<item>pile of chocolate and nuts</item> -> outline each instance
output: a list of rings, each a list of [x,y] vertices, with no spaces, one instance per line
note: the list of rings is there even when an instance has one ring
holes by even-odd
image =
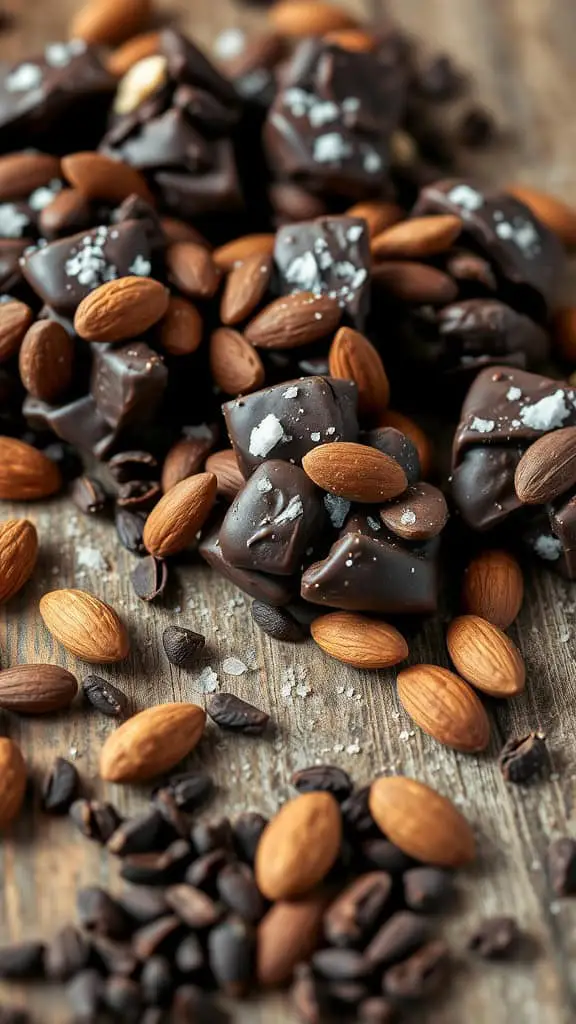
[[[397,674],[399,700],[418,727],[455,750],[473,754],[488,747],[491,724],[482,696],[511,699],[526,686],[524,661],[505,631],[519,614],[524,591],[518,550],[526,549],[570,579],[576,578],[576,385],[553,377],[576,360],[576,310],[557,308],[567,248],[576,244],[576,211],[547,195],[516,185],[490,190],[457,174],[460,150],[492,144],[497,133],[490,114],[472,100],[467,79],[445,56],[432,58],[393,24],[361,25],[344,9],[316,0],[283,0],[268,7],[268,30],[251,38],[234,28],[217,38],[215,63],[176,28],[152,29],[149,0],[91,0],[72,22],[69,42],[55,43],[1,73],[0,99],[0,500],[33,501],[68,491],[86,517],[112,514],[120,543],[134,554],[133,588],[142,601],[159,601],[181,554],[193,551],[251,598],[257,626],[281,642],[315,641],[328,656],[359,669],[389,669],[409,657],[404,624],[437,613],[446,572],[472,551],[445,641],[454,670],[416,663]],[[0,979],[42,978],[68,983],[73,1021],[211,1022],[226,1018],[213,993],[237,997],[293,982],[295,1007],[306,1024],[337,1018],[379,1024],[401,1018],[406,1005],[444,985],[450,952],[424,916],[449,902],[453,870],[472,861],[476,844],[469,824],[449,801],[415,780],[384,776],[357,791],[343,769],[321,764],[296,774],[297,795],[269,822],[252,811],[231,820],[197,820],[196,809],[210,796],[211,780],[198,772],[169,775],[202,739],[207,713],[195,704],[161,704],[128,717],[126,695],[96,674],[83,679],[83,697],[104,714],[124,720],[102,746],[100,776],[117,784],[155,780],[148,812],[125,821],[111,804],[84,798],[75,765],[59,757],[41,795],[45,813],[69,814],[82,833],[121,859],[121,875],[132,887],[117,899],[98,887],[78,892],[79,927],[68,925],[49,941],[0,948]],[[116,610],[85,590],[59,589],[43,595],[39,609],[48,631],[73,655],[97,666],[128,657],[129,636]],[[18,714],[41,714],[69,708],[79,689],[75,675],[56,665],[13,665],[0,671],[0,708]],[[32,522],[13,519],[0,523],[0,601],[12,598],[34,573],[39,541]],[[17,744],[0,738],[0,825],[8,826],[22,809],[28,768]],[[507,781],[524,784],[547,766],[545,737],[511,737],[499,759]],[[216,693],[205,710],[218,727],[258,736],[267,728],[268,714],[230,694]],[[485,957],[507,957],[522,939],[513,919],[481,921],[469,949]],[[551,885],[562,896],[576,889],[576,842],[565,838],[549,849]],[[193,670],[205,636],[174,625],[162,637],[169,661]],[[448,480],[430,435],[452,429],[461,406]],[[1,1022],[27,1022],[24,1011],[1,1007]],[[444,425],[425,432],[413,415]]]

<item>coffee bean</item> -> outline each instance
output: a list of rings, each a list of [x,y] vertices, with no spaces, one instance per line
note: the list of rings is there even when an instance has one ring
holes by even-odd
[[[311,963],[314,970],[319,976],[331,980],[340,980],[344,981],[362,979],[371,974],[374,968],[364,957],[360,952],[350,949],[343,949],[329,948],[317,951],[312,957]]]
[[[532,732],[522,737],[511,737],[506,743],[499,756],[499,765],[505,780],[517,784],[525,784],[541,773],[548,760],[545,736],[541,733]]]
[[[5,1004],[0,1004],[0,1024],[31,1024],[31,1019],[27,1011],[22,1008]]]
[[[107,463],[107,467],[114,481],[120,484],[129,482],[133,480],[148,480],[157,477],[159,470],[158,463],[155,457],[149,452],[135,450],[117,453]]]
[[[295,980],[291,990],[291,1000],[299,1018],[304,1024],[321,1024],[325,1020],[324,1011],[326,1007],[326,998],[322,996],[321,984],[314,976],[308,964],[301,964],[297,970]]]
[[[406,871],[403,877],[404,895],[406,905],[413,911],[424,913],[433,912],[446,905],[454,894],[454,887],[452,875],[448,872],[437,868],[427,867],[416,867]]]
[[[68,812],[77,795],[80,783],[79,775],[75,766],[64,758],[57,757],[51,771],[44,783],[42,791],[42,808],[48,813],[60,815]]]
[[[0,947],[0,979],[9,980],[28,978],[42,978],[44,973],[44,944],[36,941],[26,941]]]
[[[275,639],[282,642],[292,642],[296,643],[304,641],[307,636],[307,632],[285,608],[274,607],[259,601],[254,601],[251,609],[252,617],[261,630]]]
[[[87,476],[77,477],[72,486],[71,493],[72,501],[81,512],[88,515],[97,514],[103,511],[107,502],[107,495],[100,481],[93,477]]]
[[[162,641],[166,655],[171,663],[180,668],[189,668],[194,667],[199,652],[205,647],[205,636],[185,628],[173,625],[166,628],[163,633]]]
[[[150,602],[162,595],[168,580],[168,571],[166,561],[150,555],[141,560],[131,574],[131,582],[136,595],[145,601]]]
[[[189,927],[195,930],[210,928],[223,917],[223,909],[203,891],[187,884],[179,884],[167,889],[165,895],[167,903],[182,921]]]
[[[316,791],[330,792],[337,800],[342,801],[349,797],[353,788],[353,784],[349,775],[342,769],[329,765],[317,765],[297,771],[292,777],[292,785],[301,793]]]
[[[140,983],[144,1002],[156,1006],[165,1007],[169,1005],[174,985],[174,976],[172,968],[168,959],[162,956],[152,956],[143,965],[140,979]]]
[[[137,888],[125,890],[119,898],[119,902],[138,925],[147,924],[167,914],[171,911],[164,892],[158,888],[148,888],[144,886],[138,886]]]
[[[239,998],[247,993],[254,975],[255,937],[252,927],[240,918],[232,916],[211,930],[208,939],[208,949],[210,966],[218,987],[228,996]]]
[[[87,969],[82,971],[74,977],[67,987],[67,998],[73,1014],[73,1019],[81,1024],[92,1024],[100,1019],[100,1011],[104,1009],[105,981],[95,969]]]
[[[137,930],[132,936],[132,949],[137,958],[144,962],[154,955],[170,953],[174,950],[183,932],[182,922],[174,915],[169,914]]]
[[[576,894],[576,841],[568,836],[553,841],[548,848],[547,857],[547,864],[550,881],[553,890],[556,895],[562,897]]]
[[[105,844],[121,822],[122,819],[112,804],[84,799],[75,801],[71,806],[69,812],[71,818],[83,835],[92,840]]]
[[[516,921],[513,917],[500,916],[484,919],[468,940],[467,948],[485,959],[505,959],[511,956],[519,944],[520,932]]]
[[[249,735],[261,735],[265,729],[270,719],[269,715],[232,694],[224,693],[216,693],[209,699],[206,709],[209,716],[222,729],[243,733]]]
[[[365,943],[372,935],[382,920],[389,907],[392,893],[392,877],[386,872],[372,872],[358,878],[349,884],[331,904],[324,917],[324,933],[328,941],[333,945],[341,947],[352,947]]]
[[[263,917],[266,909],[266,904],[257,886],[253,871],[248,865],[241,863],[234,863],[224,866],[217,878],[217,892],[223,903],[231,910],[250,923],[255,924]]]
[[[389,918],[378,931],[365,950],[365,956],[376,967],[381,967],[403,960],[429,940],[430,936],[430,926],[426,920],[409,911],[398,911]]]
[[[77,912],[80,923],[85,930],[103,936],[114,939],[123,939],[130,935],[133,925],[131,918],[121,904],[110,896],[106,891],[99,887],[84,887],[77,891]]]
[[[370,994],[370,987],[360,981],[353,981],[328,981],[326,984],[326,994],[329,1001],[336,1004],[335,1009],[339,1009],[355,1007]]]
[[[162,495],[160,484],[156,481],[139,480],[134,480],[118,485],[116,497],[116,508],[125,510],[149,512],[159,500]]]
[[[407,959],[386,970],[383,976],[382,982],[384,993],[395,999],[419,999],[438,990],[445,978],[448,962],[448,948],[442,940],[434,940],[425,945]]]
[[[358,1020],[359,1024],[392,1024],[396,1019],[396,1008],[386,998],[372,997],[363,1001],[358,1008]]]
[[[268,820],[260,814],[255,812],[243,812],[235,821],[233,825],[234,845],[239,858],[252,865],[255,859],[257,847]]]
[[[354,844],[362,838],[367,838],[371,835],[378,835],[379,831],[376,826],[369,809],[369,801],[370,787],[366,786],[353,793],[342,803],[341,808],[344,830]]]
[[[136,554],[145,554],[145,547],[143,541],[143,532],[147,517],[146,513],[139,511],[133,512],[127,509],[117,508],[115,514],[115,524],[118,537],[122,545],[129,551]]]
[[[139,1023],[142,1006],[142,1001],[140,985],[134,980],[118,975],[111,975],[106,982],[104,996],[105,1006],[124,1024],[135,1024]]]
[[[215,885],[216,879],[218,874],[224,865],[233,861],[234,856],[231,851],[223,849],[218,849],[204,855],[196,859],[186,871],[185,880],[187,884],[210,892]]]
[[[52,939],[45,951],[44,960],[46,974],[49,979],[57,981],[66,981],[85,968],[89,963],[91,952],[90,944],[83,934],[72,925],[65,925]]]
[[[394,844],[384,839],[370,839],[362,843],[360,850],[362,858],[370,867],[389,872],[394,875],[401,873],[412,865],[413,861]]]
[[[95,709],[110,717],[123,717],[128,710],[129,704],[128,699],[124,693],[112,684],[97,675],[90,675],[84,678],[82,685],[84,696]]]
[[[119,942],[102,935],[95,935],[92,939],[93,952],[99,968],[106,974],[117,974],[127,977],[131,977],[138,971],[138,961],[130,945],[125,942]]]
[[[199,771],[171,776],[164,785],[154,790],[152,799],[156,801],[162,794],[169,793],[173,799],[175,805],[179,810],[187,813],[193,811],[211,795],[214,787],[211,778]],[[158,805],[161,806],[161,800]]]
[[[204,954],[198,938],[193,934],[188,934],[179,944],[175,953],[175,962],[177,967],[184,975],[189,976],[202,970],[204,966]]]
[[[179,881],[184,871],[193,857],[193,851],[190,843],[182,839],[174,841],[165,851],[158,853],[136,854],[123,858],[120,874],[122,878],[135,884],[148,885],[166,885]]]
[[[202,855],[220,849],[233,849],[233,833],[230,820],[226,817],[200,822],[191,829],[191,840],[198,854]]]
[[[131,819],[126,819],[115,831],[108,842],[107,847],[110,852],[120,857],[137,854],[163,851],[176,837],[174,831],[158,809],[153,808]]]

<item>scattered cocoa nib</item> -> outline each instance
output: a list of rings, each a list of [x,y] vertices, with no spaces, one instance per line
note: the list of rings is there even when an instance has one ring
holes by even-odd
[[[110,837],[123,820],[115,808],[109,803],[85,799],[75,800],[71,806],[69,812],[71,818],[83,835],[102,844],[107,843]]]
[[[302,769],[294,773],[292,777],[292,783],[300,793],[316,791],[323,791],[330,792],[337,800],[342,801],[349,797],[353,789],[353,785],[349,775],[342,769],[329,765],[315,765],[308,768]]]
[[[211,778],[202,772],[190,772],[171,776],[164,784],[154,790],[152,798],[161,808],[165,806],[165,797],[169,794],[179,811],[190,812],[194,810],[212,794],[214,787]]]
[[[547,864],[550,881],[554,893],[559,897],[576,895],[576,840],[569,837],[563,837],[552,842],[549,847],[547,855]]]
[[[47,813],[56,814],[66,814],[69,810],[78,793],[80,781],[76,767],[64,758],[58,757],[55,761],[52,769],[45,781],[42,792],[42,806]]]
[[[162,640],[166,655],[171,663],[178,667],[188,669],[194,667],[198,655],[205,645],[205,637],[201,634],[180,626],[173,625],[166,628],[163,633]]]
[[[122,717],[126,714],[129,704],[127,696],[111,683],[96,675],[90,675],[84,678],[82,685],[84,696],[93,707],[105,715],[112,717]]]
[[[116,508],[133,511],[150,511],[159,500],[162,494],[160,485],[157,481],[137,480],[132,480],[118,486],[116,497]]]
[[[176,838],[173,828],[171,828],[166,819],[159,809],[153,808],[137,816],[126,820],[120,824],[108,841],[107,847],[110,852],[120,857],[141,853],[146,853],[162,851]]]
[[[100,481],[93,477],[87,476],[83,476],[76,479],[72,485],[71,494],[71,498],[78,509],[85,514],[91,515],[101,513],[104,509],[107,502],[107,496],[105,490]]]
[[[516,920],[512,917],[500,916],[484,919],[468,940],[468,949],[486,959],[504,959],[510,957],[514,952],[519,943],[520,933]]]
[[[511,737],[506,743],[499,756],[499,764],[505,780],[515,784],[525,784],[541,773],[548,762],[548,758],[545,735],[540,732],[532,732],[523,737]]]
[[[137,565],[131,575],[131,582],[136,595],[145,601],[150,602],[162,595],[168,580],[168,569],[165,561],[150,555],[143,558]]]
[[[382,983],[385,994],[395,999],[403,1000],[419,999],[438,990],[445,978],[448,965],[448,948],[442,940],[433,940],[425,945],[406,960],[388,969],[384,974]]]
[[[211,697],[206,708],[208,715],[221,729],[239,732],[249,735],[262,735],[270,719],[269,715],[232,694],[218,693]]]
[[[403,876],[404,896],[406,904],[411,910],[421,913],[433,912],[445,906],[453,896],[454,890],[453,876],[447,871],[431,867],[414,867],[405,872]]]
[[[11,945],[0,947],[0,980],[12,980],[28,978],[41,978],[44,974],[44,943],[35,941],[27,941]]]
[[[147,513],[140,511],[132,511],[120,507],[116,509],[115,520],[116,530],[121,544],[129,551],[136,554],[144,554],[145,550],[143,539],[143,531],[147,516]]]
[[[254,601],[251,610],[253,618],[262,631],[279,641],[297,643],[306,640],[307,632],[304,628],[286,609],[274,607],[259,601]]]
[[[124,484],[136,480],[147,480],[155,478],[159,471],[158,461],[150,452],[140,451],[126,451],[114,455],[107,463],[108,471],[117,484]]]

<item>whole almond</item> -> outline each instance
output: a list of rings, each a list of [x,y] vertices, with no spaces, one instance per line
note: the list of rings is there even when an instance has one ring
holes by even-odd
[[[317,446],[307,453],[302,460],[302,465],[307,475],[321,488],[343,498],[364,503],[383,503],[401,494],[407,489],[407,480],[404,470],[396,460],[372,447],[352,442],[334,442]]]
[[[507,191],[528,206],[532,213],[569,248],[576,246],[576,208],[549,194],[526,185],[515,184],[508,187]]]
[[[353,205],[346,213],[346,217],[361,218],[366,221],[370,238],[372,239],[393,225],[404,219],[405,215],[401,207],[394,203],[381,200],[366,200]]]
[[[149,202],[155,202],[143,176],[138,171],[122,161],[114,160],[98,152],[87,151],[69,154],[62,159],[62,172],[71,185],[88,199],[120,203],[131,194],[135,194]]]
[[[458,290],[456,283],[449,275],[430,265],[417,262],[405,262],[389,260],[375,265],[373,269],[373,278],[376,283],[386,289],[396,300],[411,304],[421,304],[442,305],[450,303],[457,298]]]
[[[324,37],[324,42],[340,47],[338,48],[354,52],[373,52],[379,47],[379,40],[375,34],[365,30],[357,28],[343,28],[328,32]]]
[[[462,231],[463,225],[459,217],[452,215],[438,215],[440,216],[416,217],[405,220],[390,227],[373,239],[371,245],[372,256],[377,259],[422,259],[447,251],[454,243]]]
[[[74,341],[62,325],[52,320],[39,320],[30,327],[25,336],[19,354],[19,369],[22,382],[27,391],[35,398],[49,403],[53,402],[68,389],[72,378],[74,354]]]
[[[23,803],[26,790],[27,778],[26,764],[20,749],[15,742],[8,738],[0,736],[0,828],[4,829],[16,818],[19,813]]]
[[[240,489],[244,486],[245,480],[240,469],[235,452],[231,448],[211,454],[206,462],[206,470],[214,474],[217,480],[217,493],[229,501],[233,501]]]
[[[320,943],[322,932],[322,921],[327,902],[325,896],[318,895],[291,902],[280,900],[273,905],[259,924],[257,934],[256,971],[258,982],[263,988],[278,988],[291,981],[296,966],[301,962],[309,959]]]
[[[220,315],[223,325],[234,325],[240,323],[253,313],[264,297],[269,287],[272,271],[272,257],[268,254],[255,253],[231,269],[227,277],[220,307]]]
[[[185,298],[171,295],[166,313],[160,325],[159,332],[161,347],[172,356],[188,355],[197,350],[201,343],[203,332],[203,323],[201,315],[193,304]]]
[[[38,539],[36,529],[32,523],[27,520],[17,519],[0,523],[0,603],[7,601],[17,593],[25,584],[32,574],[36,563],[38,550]]]
[[[93,221],[89,201],[78,189],[64,188],[56,194],[50,203],[39,212],[38,225],[43,236],[50,240],[72,234],[88,226]]]
[[[213,297],[219,286],[220,275],[209,250],[202,245],[194,242],[177,242],[170,245],[166,252],[166,261],[170,277],[174,284],[189,297],[200,299],[208,299]]]
[[[120,78],[134,65],[144,58],[157,54],[160,47],[160,33],[155,30],[138,34],[130,38],[109,56],[107,62],[107,68],[112,74]]]
[[[484,707],[472,688],[455,674],[439,666],[420,664],[408,668],[399,673],[397,682],[399,699],[407,713],[420,728],[439,742],[461,752],[470,753],[481,751],[487,747],[490,737],[490,724]]]
[[[291,37],[312,36],[323,36],[330,32],[354,27],[358,24],[347,11],[331,3],[323,2],[319,0],[279,0],[270,10],[269,18],[272,27],[279,35]]]
[[[51,713],[69,707],[78,692],[78,684],[76,679],[71,673],[57,665],[46,664],[26,665],[13,666],[0,672],[0,707],[6,710],[30,715]]]
[[[354,381],[358,389],[358,411],[360,416],[372,419],[382,414],[388,403],[390,395],[389,382],[380,355],[371,343],[362,334],[348,327],[341,327],[336,334],[329,351],[329,372],[332,377]]]
[[[261,256],[273,254],[275,242],[275,234],[259,233],[261,234],[246,235],[225,244],[214,250],[213,257],[216,266],[222,271],[229,271],[248,258],[256,254]]]
[[[33,310],[20,300],[11,299],[8,301],[0,304],[0,363],[5,362],[18,352],[27,331],[34,318]]]
[[[405,434],[414,444],[418,452],[422,478],[426,479],[429,475],[432,467],[433,455],[431,442],[420,426],[407,416],[395,410],[387,409],[379,420],[379,426],[385,427],[390,426]]]
[[[40,599],[40,612],[46,626],[53,636],[68,650],[83,660],[92,663],[111,663],[120,661],[127,657],[130,645],[126,628],[113,608],[93,595],[85,591],[73,589],[62,589],[47,593]]]
[[[74,325],[77,333],[86,340],[105,343],[125,340],[138,337],[160,320],[166,313],[169,301],[169,290],[157,281],[146,277],[131,276],[110,281],[95,289],[82,300],[76,311]]]
[[[284,805],[264,830],[256,852],[255,869],[256,881],[261,892],[269,900],[291,900],[310,892],[329,872],[338,856],[342,835],[342,823],[339,805],[333,796],[326,792],[313,792],[298,796]]]
[[[151,16],[151,0],[122,0],[118,3],[113,0],[88,0],[88,3],[79,10],[72,19],[70,27],[70,39],[84,39],[87,43],[110,46],[123,42],[143,29]]]
[[[428,540],[440,534],[448,519],[449,513],[447,502],[441,490],[425,482],[421,482],[408,487],[401,497],[387,504],[380,509],[380,517],[385,526],[399,537],[409,541],[419,541]]]
[[[336,300],[326,295],[316,295],[310,292],[299,292],[274,300],[245,327],[245,336],[252,345],[266,349],[289,349],[306,345],[325,337],[337,328],[341,318],[342,311]]]
[[[206,520],[216,499],[217,483],[214,474],[204,472],[183,480],[168,491],[153,509],[146,522],[143,534],[144,545],[150,554],[163,558],[177,553],[191,544]]]
[[[421,782],[403,777],[382,777],[373,782],[370,792],[369,807],[374,820],[386,837],[408,855],[424,863],[446,867],[459,867],[469,863],[475,858],[475,840],[469,824],[449,800]]]
[[[517,466],[514,480],[516,495],[523,504],[545,504],[552,501],[572,488],[576,482],[576,425],[555,430],[538,438],[524,453]]]
[[[463,586],[463,607],[466,612],[479,616],[503,630],[507,629],[517,617],[523,601],[524,585],[522,570],[516,559],[509,552],[499,549],[484,551],[471,561],[466,569]]]
[[[558,355],[567,362],[576,366],[576,307],[565,307],[557,312],[553,319],[553,342]]]
[[[447,634],[447,647],[455,667],[462,677],[478,689],[494,697],[512,697],[522,692],[525,685],[525,666],[519,651],[507,635],[496,626],[476,615],[465,615],[457,618],[450,623]]]
[[[409,656],[408,646],[403,636],[392,626],[384,622],[357,613],[337,611],[320,616],[311,623],[311,636],[324,652],[344,663],[359,668],[370,669],[387,668],[397,664]]]
[[[222,327],[213,332],[210,341],[210,366],[213,379],[218,386],[225,394],[233,396],[250,393],[262,387],[265,376],[265,370],[260,356],[239,332],[227,327]]]
[[[10,154],[0,157],[0,202],[4,202],[30,196],[36,189],[46,186],[53,180],[60,178],[60,160],[56,157],[42,153],[24,151]]]
[[[204,731],[206,715],[202,707],[189,703],[174,703],[154,706],[140,712],[125,722],[107,738],[100,755],[100,774],[102,779],[116,783],[143,782],[168,771],[190,753],[198,744]]]
[[[58,466],[39,451],[26,443],[15,438],[0,436],[0,499],[16,501],[23,500],[35,500],[49,497],[62,487],[62,478]]]
[[[175,443],[169,451],[164,462],[162,470],[162,487],[164,494],[183,480],[200,472],[211,447],[211,440],[198,438],[185,438]]]
[[[211,249],[209,242],[203,237],[199,231],[183,221],[170,217],[163,217],[160,221],[167,243],[190,241],[202,245],[209,250]]]

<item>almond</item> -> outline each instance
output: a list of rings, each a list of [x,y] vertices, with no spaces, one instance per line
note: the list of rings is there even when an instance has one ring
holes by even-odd
[[[507,191],[529,207],[533,214],[569,248],[576,246],[576,208],[549,194],[526,185],[515,184],[508,187]]]
[[[371,252],[375,259],[417,259],[430,257],[444,252],[449,249],[461,233],[463,225],[459,217],[452,215],[438,215],[440,216],[415,217],[393,225],[374,238],[371,245]]]
[[[210,343],[210,366],[213,379],[218,386],[225,394],[235,396],[248,393],[261,388],[264,382],[265,372],[261,358],[255,350],[245,339],[242,334],[230,328],[223,327],[218,329],[212,333]]]
[[[39,320],[30,327],[26,334],[19,352],[19,367],[21,380],[25,388],[33,397],[51,404],[69,388],[72,378],[74,354],[74,341],[62,325],[52,320]]]
[[[127,657],[130,645],[126,628],[113,608],[90,593],[74,589],[62,589],[45,594],[40,601],[40,613],[48,630],[65,648],[83,660],[92,663],[111,663],[120,661]]]
[[[0,603],[7,601],[17,593],[25,584],[32,574],[36,563],[38,550],[38,539],[36,530],[33,524],[27,520],[8,520],[0,524]]]
[[[346,213],[347,217],[364,219],[368,226],[369,235],[371,239],[380,234],[388,228],[404,219],[405,214],[401,207],[395,203],[378,200],[366,200],[353,205]]]
[[[18,815],[22,806],[26,790],[27,778],[26,764],[19,747],[10,738],[0,737],[0,828],[6,828]]]
[[[380,355],[371,343],[360,333],[347,327],[341,327],[333,340],[329,354],[329,372],[332,377],[354,381],[358,389],[358,415],[372,419],[383,413],[389,401],[390,389],[388,379]]]
[[[406,669],[399,673],[397,682],[399,699],[407,713],[420,728],[439,742],[456,750],[466,753],[482,751],[487,747],[490,737],[490,724],[484,707],[470,686],[452,672],[435,665],[419,664]]]
[[[576,482],[576,425],[552,431],[540,437],[525,451],[516,468],[514,480],[516,495],[523,504],[545,504],[552,501],[572,488]]]
[[[221,271],[229,271],[249,257],[257,254],[262,256],[273,254],[275,243],[275,234],[259,233],[261,234],[246,235],[227,243],[213,251],[214,262]]]
[[[190,241],[202,245],[210,251],[211,247],[207,240],[194,228],[190,225],[177,219],[169,217],[163,217],[160,222],[163,231],[166,237],[167,243]]]
[[[150,17],[152,7],[151,0],[94,0],[90,1],[78,11],[72,19],[70,27],[70,39],[84,39],[88,44],[113,45],[123,42],[143,29]]]
[[[47,239],[51,240],[74,233],[91,223],[92,215],[89,202],[85,196],[76,189],[64,188],[56,194],[50,203],[39,212],[38,225],[41,232]]]
[[[413,304],[445,305],[455,300],[458,294],[457,285],[451,277],[439,269],[423,263],[391,261],[376,264],[373,268],[373,279],[376,284],[382,286],[398,301]]]
[[[390,456],[372,447],[351,442],[334,442],[317,446],[307,453],[302,460],[302,465],[307,475],[322,489],[351,501],[366,503],[383,503],[403,493],[408,486],[405,472],[398,462]]]
[[[105,343],[126,340],[138,337],[160,320],[166,313],[169,301],[169,291],[157,281],[145,277],[131,276],[113,280],[97,288],[83,299],[76,310],[74,325],[77,333],[86,340]]]
[[[206,462],[206,470],[214,474],[217,480],[217,493],[229,501],[233,501],[240,489],[244,486],[245,480],[239,466],[236,454],[231,448],[211,454]]]
[[[164,462],[162,470],[162,487],[164,494],[181,481],[198,473],[201,469],[211,448],[212,443],[211,439],[191,438],[186,438],[175,443],[169,451]]]
[[[407,416],[395,410],[387,409],[379,420],[379,426],[386,427],[393,427],[406,435],[413,443],[417,450],[419,458],[422,478],[426,478],[430,475],[433,459],[432,445],[429,439],[420,426]]]
[[[338,30],[356,27],[357,23],[348,12],[339,7],[321,0],[280,0],[272,6],[269,16],[272,29],[280,35],[289,37],[314,36],[322,36]]]
[[[447,647],[455,667],[462,677],[478,689],[494,697],[512,697],[522,692],[525,685],[525,666],[519,651],[510,639],[496,626],[476,615],[465,615],[457,618],[450,623],[447,634]]]
[[[153,509],[146,522],[143,535],[144,544],[150,554],[163,558],[179,552],[191,544],[206,520],[216,499],[217,481],[213,473],[201,473],[183,480],[170,489]]]
[[[119,203],[132,194],[136,194],[153,205],[154,200],[143,176],[138,171],[121,161],[112,159],[96,152],[86,151],[71,154],[64,157],[62,161],[63,174],[72,186],[88,199]]]
[[[479,616],[503,630],[507,629],[517,617],[522,604],[524,592],[524,584],[522,571],[516,559],[507,551],[495,549],[484,551],[471,561],[466,570],[463,587],[463,607],[466,612]]]
[[[227,278],[221,303],[220,316],[223,323],[227,325],[238,324],[252,314],[264,297],[269,287],[272,271],[272,257],[268,254],[255,253],[231,269]]]
[[[17,353],[28,329],[34,318],[33,310],[24,303],[18,300],[11,299],[0,304],[0,363],[5,362]]]
[[[25,151],[13,153],[0,157],[0,202],[15,200],[28,196],[37,189],[48,185],[51,181],[60,177],[60,160],[56,157],[47,154]]]
[[[219,286],[220,276],[211,254],[204,246],[193,242],[177,242],[170,245],[166,252],[166,261],[170,277],[174,284],[183,292],[190,297],[195,298],[208,299],[213,297]]]
[[[176,296],[170,296],[168,307],[159,329],[161,347],[172,356],[188,355],[197,350],[201,343],[203,334],[203,323],[201,315],[193,304],[186,299]]]
[[[164,88],[168,79],[168,65],[167,58],[160,53],[142,58],[128,70],[119,83],[113,106],[113,112],[121,117],[132,113],[148,100],[152,98]]]
[[[356,28],[346,28],[329,31],[324,37],[324,42],[337,46],[342,49],[354,52],[373,52],[379,47],[379,39],[372,33],[368,31]]]
[[[384,777],[376,780],[371,786],[369,802],[370,811],[376,823],[385,836],[409,856],[424,863],[446,867],[460,867],[472,861],[475,856],[475,840],[471,829],[466,820],[449,800],[421,782],[403,777]]]
[[[325,896],[318,895],[292,902],[280,900],[275,903],[259,924],[257,934],[256,971],[258,982],[263,988],[279,988],[291,981],[296,966],[303,961],[308,960],[319,944],[322,934],[322,921],[327,902]]]
[[[576,365],[576,307],[568,307],[560,310],[555,314],[553,322],[553,339],[556,351],[561,358],[572,365]]]
[[[425,482],[409,486],[402,496],[380,509],[380,518],[386,527],[399,537],[409,541],[425,541],[439,535],[443,529],[449,517],[449,512],[446,500],[441,490]]]
[[[46,664],[32,665],[16,665],[0,672],[0,707],[6,710],[26,714],[47,714],[69,707],[78,692],[78,684],[76,679],[71,673],[57,665]]]
[[[275,901],[296,898],[310,892],[329,872],[338,856],[342,835],[342,823],[339,805],[330,793],[317,791],[298,796],[284,805],[264,830],[257,849],[255,863],[255,875],[259,889],[267,899]]]
[[[129,39],[109,56],[107,62],[107,68],[114,75],[120,78],[134,65],[144,58],[157,54],[160,47],[160,33],[156,31],[141,33]]]
[[[198,744],[204,731],[206,715],[202,707],[189,703],[174,703],[154,706],[140,712],[125,722],[107,738],[100,755],[100,774],[103,780],[119,783],[142,782],[168,771],[190,753]]]
[[[255,346],[266,349],[290,349],[309,344],[322,338],[334,331],[340,322],[342,312],[336,300],[324,295],[318,295],[308,292],[300,292],[279,298],[266,307],[245,329],[245,335],[249,342]]]
[[[326,653],[340,661],[358,668],[371,669],[387,668],[397,664],[409,656],[408,646],[403,636],[392,626],[384,622],[354,612],[332,612],[315,619],[311,625],[311,633],[314,640]]]
[[[0,436],[0,499],[13,501],[42,499],[50,496],[62,487],[62,478],[58,466],[39,451],[26,443],[14,438]]]

